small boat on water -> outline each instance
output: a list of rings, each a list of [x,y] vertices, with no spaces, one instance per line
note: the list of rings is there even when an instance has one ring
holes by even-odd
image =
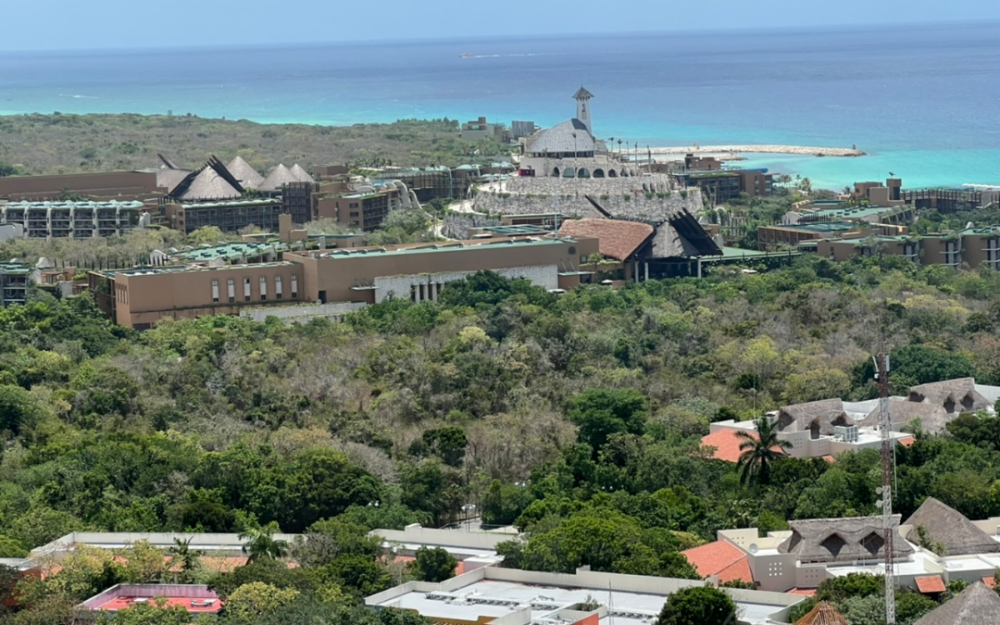
[[[475,55],[471,53],[464,53],[460,55],[460,58],[466,59],[475,58],[476,55]]]

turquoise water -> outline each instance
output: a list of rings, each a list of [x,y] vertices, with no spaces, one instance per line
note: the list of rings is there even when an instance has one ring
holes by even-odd
[[[1000,23],[834,30],[493,39],[259,48],[216,48],[68,53],[0,54],[0,114],[37,112],[182,114],[262,121],[337,125],[414,118],[529,120],[552,126],[576,113],[571,96],[582,83],[596,96],[592,103],[595,135],[620,138],[641,146],[763,143],[847,147],[855,144],[871,156],[853,159],[757,155],[743,166],[761,166],[811,178],[816,186],[838,189],[860,180],[881,179],[894,171],[908,187],[1000,183]],[[0,159],[17,160],[0,145]],[[478,58],[458,58],[467,51]]]

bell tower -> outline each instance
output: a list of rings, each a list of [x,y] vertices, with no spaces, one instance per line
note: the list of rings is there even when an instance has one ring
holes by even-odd
[[[590,106],[589,102],[594,96],[582,86],[573,97],[577,102],[577,113],[576,118],[584,124],[592,136],[593,134]]]

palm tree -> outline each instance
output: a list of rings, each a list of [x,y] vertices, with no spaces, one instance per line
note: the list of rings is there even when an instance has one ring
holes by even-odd
[[[265,559],[279,559],[285,556],[287,552],[287,542],[274,539],[274,535],[279,529],[274,521],[265,526],[246,530],[239,534],[239,538],[245,542],[242,548],[243,553],[248,555],[248,564]]]
[[[198,558],[202,554],[199,551],[190,549],[192,538],[185,540],[174,538],[175,547],[171,551],[180,564],[181,574],[182,580],[186,583],[190,583],[193,571],[198,568],[199,562]]]
[[[783,451],[793,446],[786,440],[779,439],[777,423],[763,416],[755,421],[755,432],[738,431],[736,435],[741,441],[739,448],[741,452],[737,465],[740,471],[740,480],[742,485],[752,481],[759,485],[769,485],[771,467],[774,462],[787,454]]]

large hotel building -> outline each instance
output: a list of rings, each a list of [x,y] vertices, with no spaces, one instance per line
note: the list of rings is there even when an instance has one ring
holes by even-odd
[[[525,278],[548,290],[570,289],[591,278],[591,273],[580,269],[588,257],[599,251],[597,238],[533,237],[501,238],[401,246],[393,248],[362,248],[285,252],[281,261],[215,266],[166,266],[91,272],[89,282],[98,305],[120,325],[145,330],[163,318],[182,319],[214,314],[238,314],[245,309],[301,308],[307,304],[352,304],[359,306],[377,303],[389,298],[403,298],[415,301],[436,301],[444,285],[480,270],[492,270],[509,278]]]

